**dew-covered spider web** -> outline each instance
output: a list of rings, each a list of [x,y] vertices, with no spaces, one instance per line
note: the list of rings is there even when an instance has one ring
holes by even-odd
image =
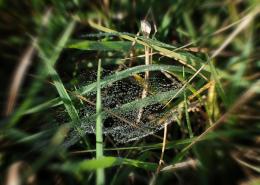
[[[117,81],[101,88],[102,100],[103,134],[111,136],[116,143],[125,143],[133,141],[155,133],[164,127],[165,122],[170,123],[175,115],[172,111],[169,117],[165,116],[165,102],[175,95],[178,90],[182,85],[176,78],[167,73],[159,71],[153,71],[149,72],[149,76],[148,80],[144,81],[144,73],[137,74]],[[93,91],[83,96],[88,101],[82,102],[79,112],[81,122],[78,127],[83,134],[95,134],[96,114],[95,101],[96,103],[96,92],[95,89]],[[72,146],[79,138],[79,132],[73,129],[65,141],[65,146]],[[112,72],[103,72],[103,77],[107,75],[111,75]],[[143,96],[143,94],[145,89],[147,95]]]

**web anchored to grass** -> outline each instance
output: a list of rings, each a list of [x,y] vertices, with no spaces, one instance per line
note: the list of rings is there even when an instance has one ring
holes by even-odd
[[[154,71],[149,73],[150,77],[147,82],[143,80],[144,73],[121,79],[102,87],[102,105],[103,107],[102,116],[104,120],[103,127],[103,133],[106,135],[111,135],[117,143],[124,143],[140,139],[141,138],[154,133],[164,127],[164,122],[170,123],[177,118],[178,113],[176,109],[166,116],[164,106],[164,102],[174,95],[178,89],[182,86],[180,82],[172,76],[171,80],[159,71]],[[80,109],[81,122],[79,128],[86,133],[96,133],[95,123],[96,117],[94,104],[95,105],[96,100],[95,99],[96,95],[95,91],[87,93],[85,97],[79,96],[78,97],[87,103]],[[78,136],[76,131],[72,131],[69,138],[67,140],[65,145],[69,146],[77,140]],[[148,87],[147,96],[142,99],[142,94],[145,83],[149,83]],[[141,118],[137,120],[141,108],[143,110]]]

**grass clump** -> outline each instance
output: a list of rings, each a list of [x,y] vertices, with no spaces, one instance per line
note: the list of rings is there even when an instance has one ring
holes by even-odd
[[[99,1],[95,2],[73,1],[55,1],[45,2],[32,0],[23,2],[18,7],[18,1],[1,1],[0,8],[1,30],[6,38],[0,41],[2,61],[8,61],[3,64],[1,76],[3,115],[0,124],[0,165],[0,181],[9,185],[14,177],[21,182],[39,184],[164,184],[168,183],[181,184],[253,184],[259,181],[259,110],[259,94],[260,90],[259,73],[259,25],[258,21],[260,9],[257,1],[171,1]],[[149,26],[149,34],[141,34],[141,20]]]

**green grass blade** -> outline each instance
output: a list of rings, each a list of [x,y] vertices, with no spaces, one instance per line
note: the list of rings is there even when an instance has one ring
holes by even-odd
[[[127,69],[123,71],[121,71],[105,78],[99,83],[101,83],[101,87],[105,87],[107,85],[111,83],[113,83],[124,78],[126,78],[135,74],[147,71],[161,71],[159,70],[165,71],[182,72],[182,67],[167,65],[159,65],[153,64],[155,65],[148,65],[150,66],[144,65],[138,66]],[[78,93],[82,95],[83,95],[94,90],[96,87],[96,82],[93,83],[87,86],[81,88],[76,92]],[[193,73],[194,72],[188,69],[185,69],[185,71],[189,73]]]
[[[98,63],[97,82],[97,87],[96,106],[96,115],[97,113],[96,122],[96,158],[99,159],[103,157],[103,139],[102,128],[103,124],[102,121],[102,117],[101,110],[102,112],[101,94],[100,78],[101,74],[101,61],[100,59]],[[104,169],[102,168],[98,168],[96,172],[96,183],[97,185],[101,185],[105,184],[105,176]]]
[[[148,43],[157,45],[158,46],[170,49],[175,49],[178,47],[168,44],[164,43],[154,39],[148,38],[143,36],[139,36],[131,33],[125,32],[112,32],[114,33],[108,32],[102,32],[104,33],[88,34],[87,34],[83,36],[90,37],[104,37],[115,36],[120,37],[122,34],[127,35],[134,38],[139,38],[137,39],[143,40]],[[141,45],[137,43],[135,46],[135,49],[137,46],[137,48],[141,47],[141,49],[143,49],[143,45],[142,47]],[[122,41],[125,42],[127,41]],[[132,43],[131,41],[130,43]]]
[[[124,78],[126,78],[135,74],[147,71],[161,71],[159,70],[177,72],[181,73],[183,69],[183,68],[178,66],[164,65],[160,65],[154,64],[147,66],[145,65],[133,67],[109,76],[103,79],[100,83],[101,87],[105,87],[111,83],[115,82]],[[36,106],[29,109],[24,112],[24,115],[33,113],[48,109],[48,108],[63,104],[62,103],[62,102],[59,98],[55,98],[53,99]],[[82,95],[84,95],[90,92],[92,92],[96,89],[97,83],[95,82],[85,86],[84,86],[77,90],[75,93]],[[191,70],[185,68],[185,72],[192,74],[195,73]]]
[[[218,92],[221,98],[225,104],[227,107],[228,105],[228,99],[226,95],[224,94],[226,94],[219,79],[220,79],[216,69],[213,64],[211,60],[209,58],[209,63],[210,69],[212,73],[212,77],[216,83],[216,89]]]
[[[24,115],[31,114],[39,112],[48,108],[55,107],[62,104],[62,101],[60,97],[55,98],[53,99],[40,104],[27,110],[22,114]]]
[[[28,94],[28,98],[25,100],[23,102],[16,112],[15,113],[11,118],[10,123],[9,125],[11,126],[15,125],[24,114],[24,113],[33,103],[33,99],[39,90],[40,88],[41,90],[42,83],[37,80],[32,83],[32,84]],[[50,65],[54,66],[54,65],[59,57],[61,52],[75,27],[75,21],[71,21],[66,28],[61,38],[62,39],[59,39],[54,50],[49,58]],[[37,74],[42,77],[45,78],[46,76],[46,72],[43,70],[41,65],[39,65],[37,70]]]
[[[77,124],[79,121],[79,117],[77,111],[74,106],[69,95],[68,94],[58,74],[54,68],[55,67],[53,67],[56,62],[57,61],[62,50],[65,46],[73,30],[75,23],[76,22],[72,22],[68,29],[66,30],[59,40],[51,58],[49,59],[41,49],[40,47],[38,50],[40,55],[43,60],[47,70],[48,74],[49,75],[50,75],[54,83],[54,85],[59,95],[63,102],[68,113],[74,124]]]
[[[54,68],[52,66],[49,61],[44,55],[44,54],[40,49],[39,51],[41,56],[44,61],[45,64],[48,72],[52,79],[55,87],[65,107],[68,114],[72,121],[72,125],[77,131],[79,135],[84,141],[87,146],[89,146],[89,145],[86,139],[80,129],[78,129],[78,125],[80,124],[80,119],[77,111],[75,107],[62,82],[58,74]]]
[[[165,56],[176,59],[177,60],[182,62],[180,63],[190,64],[188,65],[198,66],[198,69],[203,63],[203,61],[199,58],[195,56],[190,54],[191,53],[185,52],[183,51],[179,53],[173,50],[173,51],[162,47],[157,45],[155,41],[153,44],[153,41],[146,39],[142,37],[141,36],[142,40],[136,38],[128,35],[128,34],[121,33],[116,31],[102,26],[95,23],[91,21],[89,21],[89,25],[94,28],[101,31],[111,33],[118,33],[121,38],[134,42],[136,41],[137,43],[154,49],[160,52]]]
[[[43,56],[43,58],[45,62],[47,70],[53,81],[54,85],[55,86],[58,93],[63,102],[68,113],[71,119],[74,124],[78,124],[80,121],[77,111],[73,104],[71,99],[66,90],[58,74],[54,68],[53,68],[51,64],[47,58]]]
[[[132,42],[126,41],[97,41],[86,40],[82,41],[74,41],[67,46],[67,48],[85,50],[90,50],[107,51],[124,51],[128,52],[131,48],[132,46]],[[142,49],[142,46],[139,44],[138,43],[135,47],[138,49]]]
[[[193,135],[191,124],[190,119],[188,111],[188,104],[187,100],[188,101],[187,99],[186,90],[183,91],[184,99],[184,104],[185,114],[187,126],[190,138],[194,137],[193,136]],[[185,81],[185,71],[183,68],[183,77]]]
[[[152,171],[155,171],[157,167],[157,165],[156,163],[144,162],[142,161],[125,158],[114,157],[106,156],[108,157],[103,157],[99,159],[86,160],[79,162],[67,162],[63,164],[60,166],[53,166],[53,168],[67,172],[78,174],[82,173],[86,171],[91,171],[96,170],[102,168],[107,168],[115,166],[124,165],[132,166],[135,167]]]
[[[196,31],[195,31],[193,23],[191,19],[190,12],[184,12],[183,14],[183,18],[186,28],[189,33],[190,37],[192,38],[192,42],[194,42],[196,37]]]
[[[55,87],[65,107],[68,114],[72,121],[73,127],[76,128],[79,133],[79,135],[83,138],[86,145],[88,145],[88,143],[81,132],[80,134],[80,130],[77,129],[77,125],[79,125],[80,121],[77,110],[74,106],[72,101],[65,88],[58,74],[54,68],[53,66],[56,62],[56,59],[57,61],[62,50],[65,46],[72,32],[75,25],[75,24],[74,20],[69,27],[60,38],[56,47],[53,54],[50,59],[49,59],[41,49],[42,48],[38,48],[39,54],[41,57],[46,67],[48,73],[51,77],[53,81]]]

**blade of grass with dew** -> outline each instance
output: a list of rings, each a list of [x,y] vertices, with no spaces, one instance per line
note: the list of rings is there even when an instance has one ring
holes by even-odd
[[[97,41],[86,40],[82,41],[73,41],[67,45],[67,48],[73,49],[88,50],[108,51],[120,51],[120,52],[124,51],[128,51],[130,50],[132,46],[132,42],[126,41]],[[142,49],[142,45],[138,44],[136,45],[136,49]]]
[[[182,67],[177,66],[165,65],[161,65],[151,64],[153,65],[145,66],[145,65],[133,67],[116,73],[107,77],[105,77],[100,83],[102,88],[108,85],[124,78],[126,78],[135,74],[147,71],[161,71],[159,70],[166,71],[178,72],[180,73],[183,71]],[[45,102],[38,105],[27,110],[23,113],[24,115],[29,114],[35,113],[40,111],[48,109],[48,108],[57,106],[62,104],[63,103],[60,98],[55,98],[53,99]],[[75,93],[77,94],[84,95],[90,92],[93,92],[96,88],[96,82],[93,83],[82,87],[78,89]],[[185,72],[192,74],[195,73],[191,70],[185,68]]]
[[[165,56],[176,59],[180,62],[185,65],[187,65],[190,67],[195,66],[199,66],[198,69],[203,63],[203,61],[199,58],[194,56],[187,52],[183,52],[179,53],[170,50],[159,46],[154,43],[151,41],[143,37],[139,37],[137,38],[142,38],[142,40],[138,39],[135,39],[135,38],[123,33],[118,32],[114,30],[107,28],[97,24],[90,20],[88,22],[90,26],[98,30],[100,30],[104,32],[112,33],[116,33],[120,35],[119,36],[127,40],[129,40],[133,42],[135,41],[140,44],[154,49],[160,52]],[[191,66],[189,65],[194,64]],[[204,71],[206,69],[205,67]]]
[[[144,65],[140,65],[142,66],[138,66],[127,69],[123,71],[118,72],[112,75],[105,78],[101,81],[101,87],[104,87],[109,84],[128,77],[138,73],[149,71],[165,71],[182,72],[182,67],[169,65],[148,65],[150,66]],[[84,86],[76,92],[82,95],[83,95],[94,90],[92,89],[95,89],[97,83],[93,83],[87,86]],[[194,74],[193,73],[193,71],[189,69],[186,69],[188,73]]]
[[[177,52],[178,49],[170,50],[159,45],[154,40],[140,36],[131,36],[128,34],[121,33],[111,29],[102,26],[97,24],[90,20],[88,22],[90,26],[94,28],[102,31],[105,32],[118,34],[118,36],[124,39],[141,44],[146,47],[152,48],[153,49],[159,51],[161,55],[171,58],[175,59],[176,60],[183,65],[187,66],[195,72],[206,80],[209,80],[203,76],[202,71],[209,71],[208,67],[204,61],[198,57],[195,56],[188,52],[184,51]]]
[[[154,39],[148,38],[144,38],[146,37],[136,35],[131,33],[125,32],[112,32],[114,33],[107,32],[103,32],[101,33],[87,34],[83,36],[88,38],[95,37],[104,37],[115,36],[120,37],[120,35],[125,34],[123,35],[127,35],[131,37],[135,38],[135,37],[140,39],[141,40],[143,39],[144,40],[148,43],[152,43],[157,45],[158,46],[170,49],[177,49],[177,47],[169,44],[164,43]],[[139,47],[139,44],[136,44],[137,48]]]
[[[97,81],[97,86],[96,105],[96,115],[97,113],[96,120],[96,159],[99,159],[103,157],[103,134],[102,130],[103,124],[101,110],[102,112],[101,95],[100,77],[101,75],[101,60],[100,58],[98,62]],[[96,171],[96,183],[97,185],[101,185],[105,184],[105,175],[104,168],[98,168]]]

